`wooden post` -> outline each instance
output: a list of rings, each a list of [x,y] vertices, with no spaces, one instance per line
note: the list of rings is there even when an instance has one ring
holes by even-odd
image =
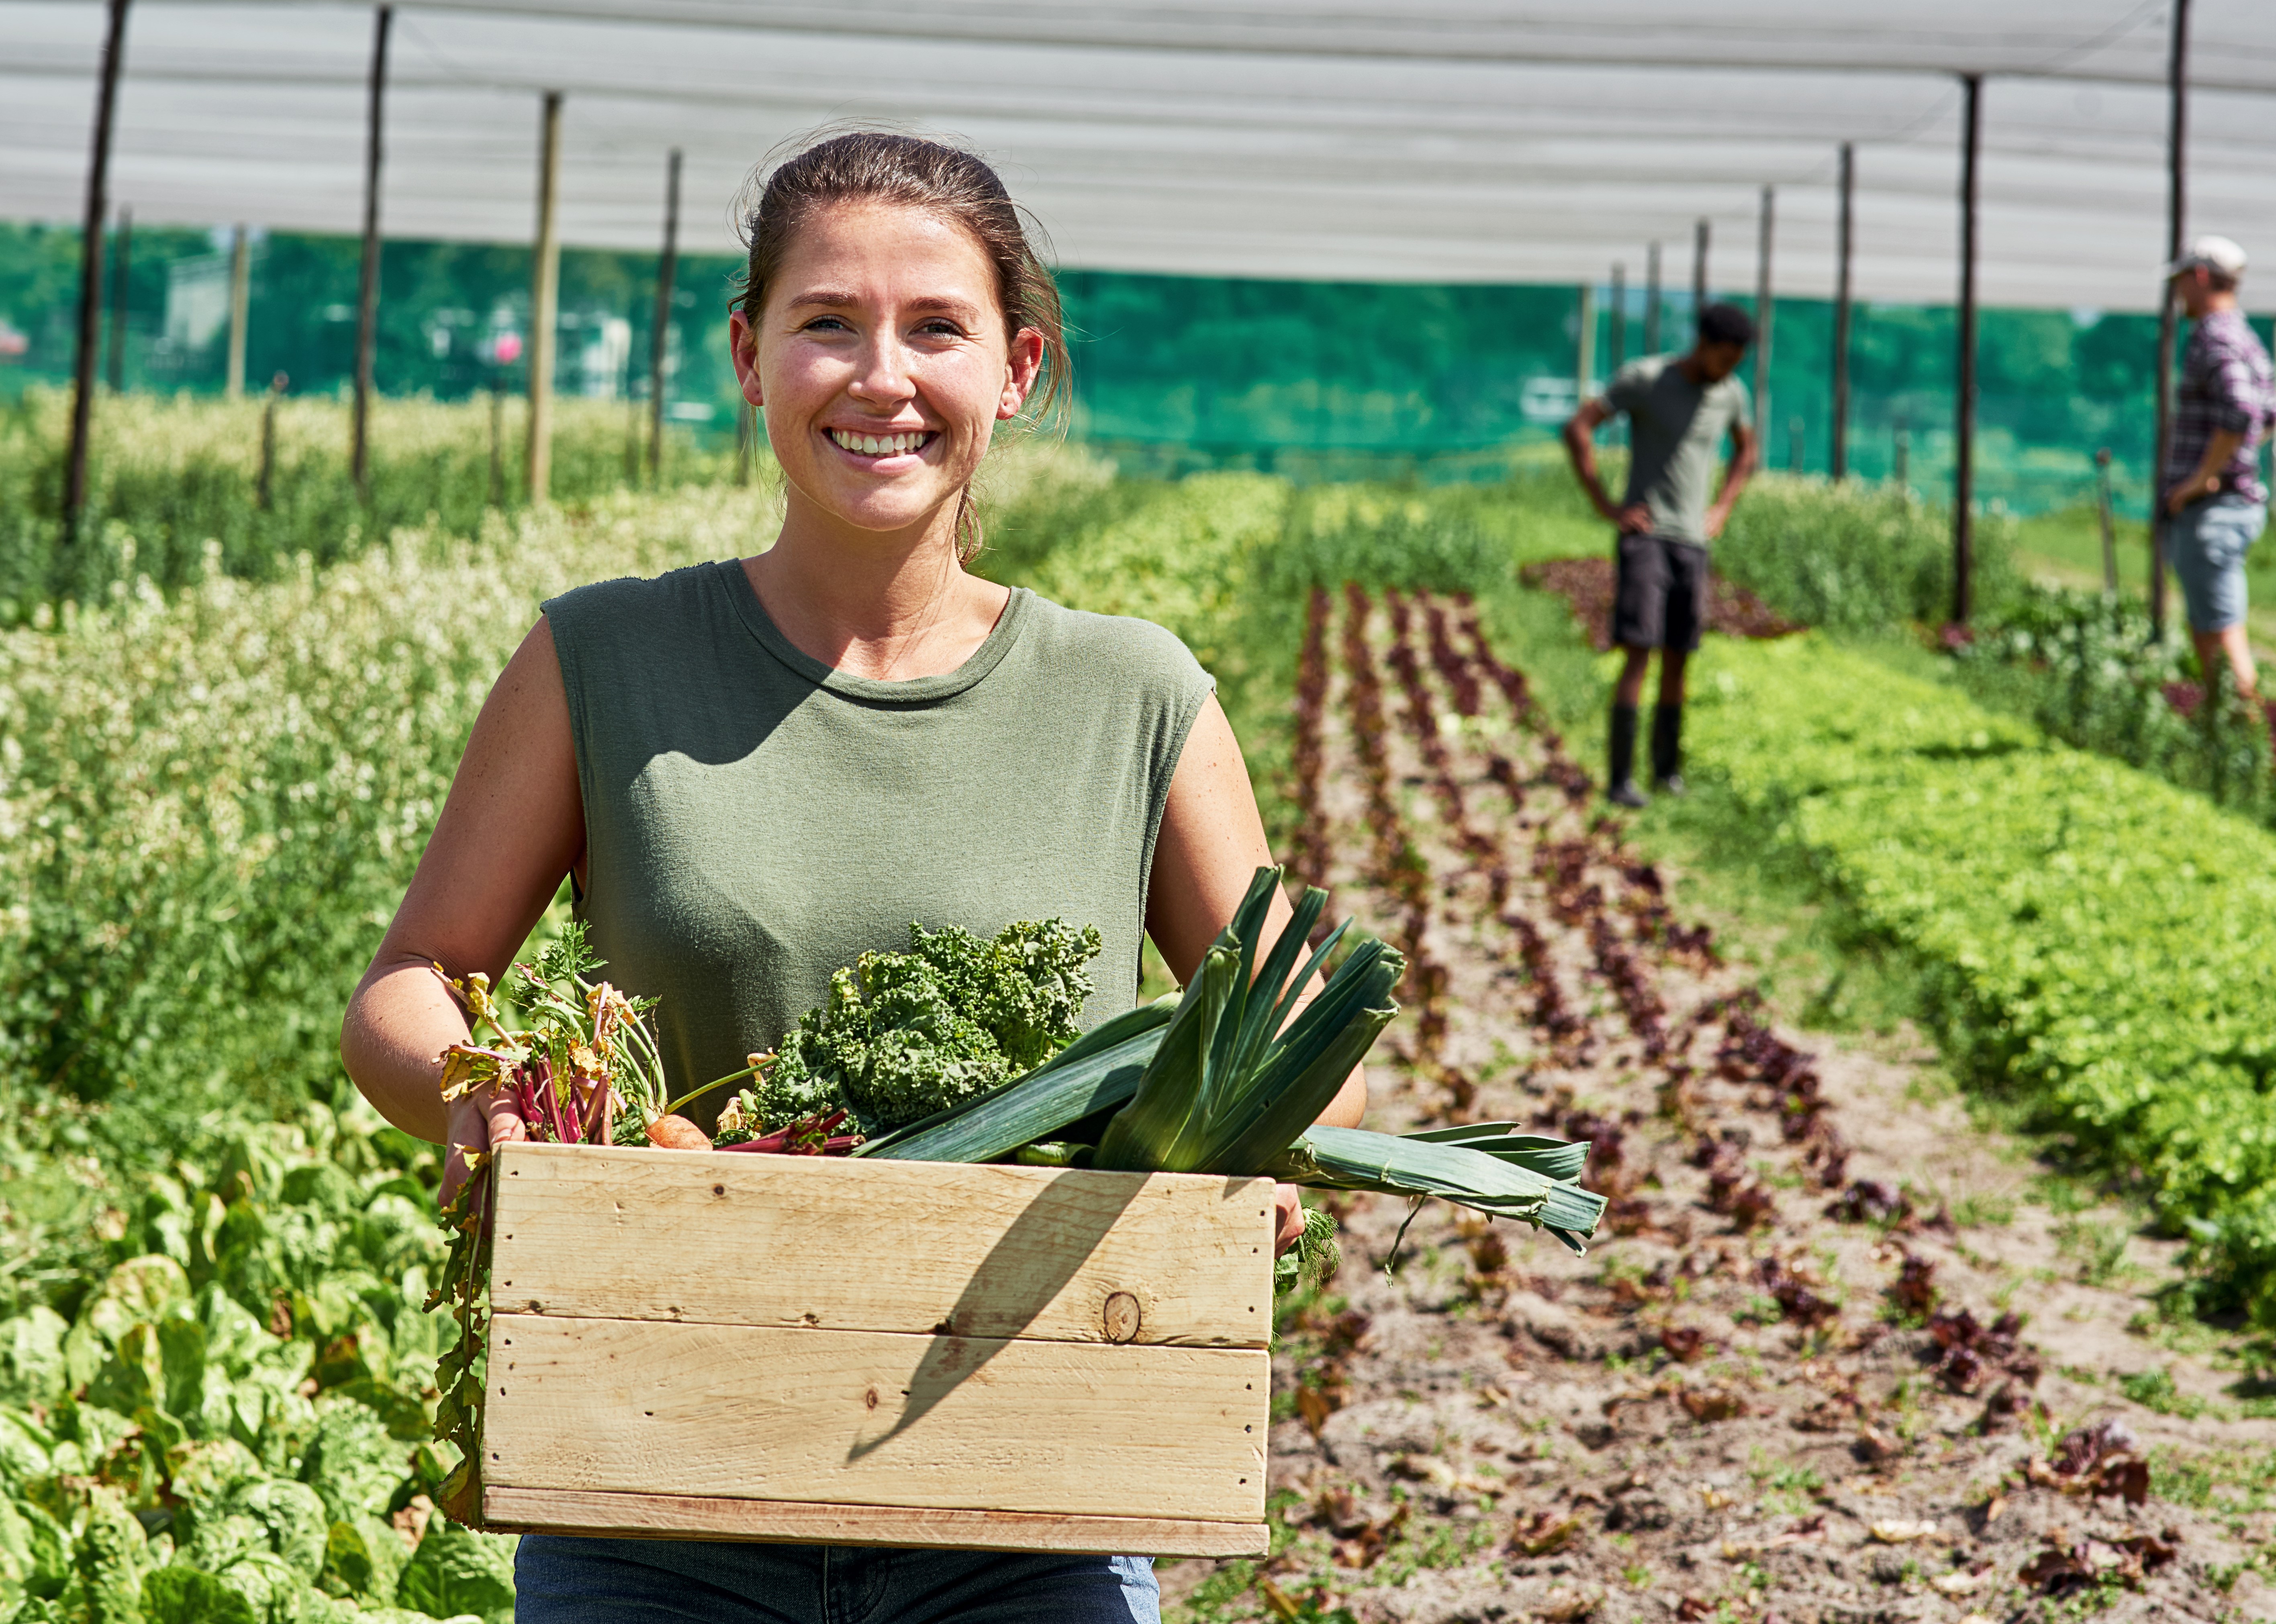
[[[225,376],[225,397],[231,401],[241,399],[244,393],[249,312],[249,232],[242,223],[234,228],[231,245],[230,322]]]
[[[380,260],[379,217],[383,127],[383,104],[392,5],[377,6],[368,80],[363,231],[359,291],[357,341],[354,362],[352,442],[352,476],[360,499],[368,497],[368,444],[370,403],[374,379]]]
[[[1900,489],[1909,492],[1909,454],[1910,440],[1908,428],[1904,419],[1900,417],[1893,430],[1893,479]]]
[[[127,315],[131,302],[132,207],[122,205],[119,211],[112,280],[108,378],[110,389],[115,394],[124,392]]]
[[[1774,186],[1764,185],[1761,193],[1758,236],[1758,258],[1756,303],[1756,329],[1753,372],[1756,421],[1766,426],[1770,420],[1771,395],[1770,378],[1773,313],[1772,253],[1774,235]],[[1794,472],[1801,472],[1798,459]]]
[[[71,436],[67,457],[62,516],[64,540],[67,547],[75,541],[86,500],[88,450],[101,318],[104,226],[108,213],[108,167],[128,0],[109,0],[82,229],[80,301]]]
[[[558,284],[558,200],[561,93],[550,90],[543,94],[541,126],[537,230],[534,270],[527,393],[528,407],[526,474],[528,502],[539,506],[550,500],[550,429]]]
[[[1977,237],[1978,176],[1981,133],[1981,74],[1962,75],[1964,91],[1958,369],[1955,420],[1954,521],[1954,574],[1952,620],[1965,625],[1972,612],[1972,561],[1973,439],[1976,418],[1977,313],[1976,272]]]
[[[2179,316],[2172,279],[2167,276],[2161,290],[2156,372],[2156,406],[2150,534],[2150,611],[2154,636],[2161,639],[2165,630],[2167,589],[2161,545],[2168,518],[2164,503],[2166,465],[2172,446],[2174,390],[2173,358]],[[2189,0],[2173,0],[2168,71],[2168,190],[2166,264],[2178,261],[2182,251],[2186,208],[2187,97]]]
[[[1661,269],[1661,245],[1657,240],[1648,245],[1643,347],[1645,355],[1655,355],[1660,352],[1662,288]]]
[[[2105,447],[2098,449],[2096,457],[2098,472],[2098,502],[2104,570],[2105,596],[2115,599],[2119,587],[2110,469],[2112,458],[2110,449]]]
[[[656,306],[650,358],[650,436],[649,468],[651,483],[660,484],[665,412],[667,344],[676,271],[677,238],[679,208],[682,150],[675,147],[669,154],[663,245],[658,275]]]
[[[1595,360],[1594,347],[1596,320],[1595,289],[1593,283],[1584,281],[1578,289],[1578,313],[1575,366],[1576,404],[1589,399]]]
[[[1711,226],[1708,219],[1702,217],[1696,223],[1695,231],[1695,248],[1693,269],[1693,300],[1692,321],[1695,329],[1699,314],[1710,301],[1708,265]]]
[[[1614,261],[1611,272],[1611,310],[1610,313],[1607,376],[1616,374],[1625,361],[1627,300],[1624,263]]]
[[[1844,141],[1840,148],[1837,252],[1837,282],[1835,306],[1832,428],[1830,477],[1837,482],[1846,478],[1847,471],[1847,448],[1850,397],[1850,355],[1852,310],[1852,261],[1854,247],[1854,144]]]

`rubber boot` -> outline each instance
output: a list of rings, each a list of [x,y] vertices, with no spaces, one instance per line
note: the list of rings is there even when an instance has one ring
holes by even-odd
[[[1682,797],[1688,789],[1680,772],[1681,758],[1680,744],[1682,706],[1662,703],[1654,709],[1651,744],[1652,771],[1656,786],[1669,795]]]
[[[1614,704],[1611,714],[1607,799],[1614,804],[1634,808],[1648,804],[1647,798],[1634,782],[1633,766],[1638,724],[1638,712],[1636,706]]]

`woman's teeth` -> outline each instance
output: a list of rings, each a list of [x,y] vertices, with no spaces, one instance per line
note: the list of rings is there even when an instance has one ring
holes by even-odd
[[[835,442],[844,449],[853,452],[873,456],[903,454],[918,450],[930,436],[929,430],[880,435],[866,435],[832,428],[827,431]]]

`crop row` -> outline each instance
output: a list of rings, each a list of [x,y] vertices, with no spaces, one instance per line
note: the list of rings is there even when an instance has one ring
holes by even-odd
[[[1599,1040],[1589,1015],[1568,1000],[1551,932],[1586,947],[1589,971],[1611,991],[1645,1064],[1663,1069],[1662,1109],[1687,1125],[1695,1122],[1693,1050],[1702,1034],[1714,1036],[1714,1070],[1744,1084],[1825,1189],[1841,1188],[1848,1153],[1829,1117],[1811,1057],[1781,1040],[1761,1018],[1761,998],[1750,989],[1700,1002],[1680,1020],[1671,1020],[1659,972],[1668,963],[1712,964],[1709,932],[1675,922],[1657,871],[1624,851],[1616,822],[1584,814],[1590,783],[1533,703],[1524,675],[1495,658],[1470,603],[1386,591],[1390,637],[1382,660],[1398,679],[1404,729],[1439,824],[1441,866],[1432,872],[1395,797],[1383,693],[1368,627],[1373,607],[1362,590],[1347,585],[1342,644],[1346,720],[1362,786],[1370,849],[1366,878],[1392,902],[1394,936],[1415,964],[1405,993],[1420,1004],[1407,1065],[1438,1091],[1430,1108],[1458,1117],[1476,1103],[1476,1082],[1445,1059],[1449,972],[1431,951],[1427,932],[1435,910],[1446,910],[1458,927],[1483,879],[1485,907],[1468,934],[1483,944],[1496,937],[1474,926],[1490,921],[1530,992],[1529,1020],[1557,1064],[1586,1065]],[[1326,597],[1315,595],[1299,669],[1297,804],[1306,811],[1307,850],[1324,872],[1328,825],[1319,796],[1326,688]],[[1563,1094],[1548,1107],[1543,1124],[1594,1142],[1589,1176],[1614,1202],[1609,1219],[1615,1229],[1643,1221],[1621,1160],[1623,1123],[1601,1118]],[[1709,1172],[1710,1205],[1746,1227],[1770,1218],[1777,1202],[1733,1141],[1702,1138],[1695,1159]],[[1532,772],[1522,771],[1482,729],[1489,681],[1509,702],[1510,720],[1531,737]],[[1509,799],[1508,817],[1481,817],[1465,792],[1462,767],[1448,740],[1475,741],[1483,773]],[[1537,921],[1516,900],[1521,871],[1547,907]],[[1553,791],[1537,822],[1524,816],[1534,787]],[[1443,724],[1431,675],[1461,725]],[[1513,830],[1523,838],[1530,856],[1514,854],[1504,842]]]
[[[2055,1127],[2150,1199],[2170,1232],[2187,1236],[2207,1274],[2208,1303],[2247,1306],[2262,1324],[2276,1324],[2276,998],[2265,972],[2276,957],[2276,835],[2141,772],[2060,745],[1937,683],[1893,672],[1863,654],[1806,638],[1724,648],[1696,705],[1699,760],[1732,790],[1750,829],[1802,855],[1864,927],[1911,954],[1929,976],[1924,1007],[1954,1059],[1976,1076],[2019,1091]]]

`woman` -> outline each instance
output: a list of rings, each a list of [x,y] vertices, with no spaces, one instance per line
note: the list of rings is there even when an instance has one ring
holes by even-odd
[[[758,556],[582,588],[550,601],[488,699],[418,872],[347,1013],[342,1053],[359,1087],[399,1128],[451,1146],[446,1192],[464,1176],[463,1153],[520,1129],[496,1099],[440,1099],[438,1053],[467,1035],[463,1014],[431,966],[499,976],[567,872],[613,982],[661,1000],[658,1038],[676,1085],[729,1074],[824,1000],[830,972],[870,949],[900,948],[911,919],[991,935],[1013,919],[1061,917],[1104,934],[1089,1023],[1134,1003],[1142,930],[1184,980],[1270,855],[1239,747],[1201,668],[1171,634],[1143,623],[1079,614],[969,574],[972,481],[995,428],[1064,383],[1067,366],[1055,291],[996,175],[972,155],[902,135],[861,132],[822,141],[774,170],[750,219],[747,282],[731,323],[734,366],[785,475],[786,514],[773,547]],[[520,1547],[520,1618],[537,1620],[1153,1620],[1157,1595],[1143,1560],[527,1537]],[[1322,1121],[1355,1126],[1366,1091],[1356,1072]],[[1282,1244],[1301,1227],[1294,1190],[1281,1190]]]

